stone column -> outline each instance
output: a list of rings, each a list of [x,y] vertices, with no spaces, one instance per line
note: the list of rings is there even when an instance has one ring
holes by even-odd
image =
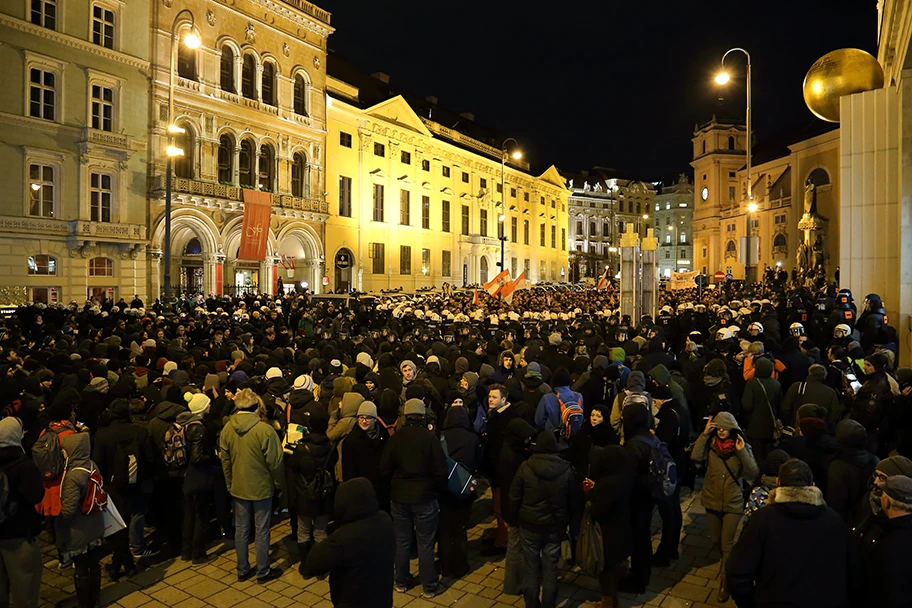
[[[640,268],[640,241],[638,233],[634,231],[635,225],[631,222],[625,225],[625,231],[620,240],[620,255],[621,261],[620,265],[621,281],[620,285],[621,297],[620,307],[622,315],[629,315],[632,323],[636,324],[639,320],[640,312],[639,272]]]
[[[658,240],[654,235],[654,229],[648,227],[646,236],[642,241],[642,280],[641,284],[642,296],[642,303],[641,314],[647,314],[655,318],[658,299],[659,276],[658,269]]]
[[[149,292],[147,300],[153,300],[145,303],[150,307],[154,300],[160,297],[162,286],[161,288],[162,264],[163,252],[159,249],[153,249],[148,252],[147,261],[148,259],[148,284]]]
[[[223,295],[224,277],[224,264],[226,257],[224,253],[219,252],[214,255],[215,263],[215,278],[214,293],[217,295]]]

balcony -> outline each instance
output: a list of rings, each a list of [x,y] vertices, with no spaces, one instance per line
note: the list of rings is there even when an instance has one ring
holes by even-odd
[[[83,238],[89,238],[95,240],[112,240],[141,241],[146,239],[146,230],[145,226],[138,224],[108,223],[79,220],[62,220],[53,218],[0,216],[0,231],[37,235],[52,235]]]
[[[478,245],[496,247],[500,247],[500,238],[494,237],[482,236],[478,234],[465,235],[461,234],[458,239],[462,243],[466,243],[474,245]]]
[[[284,0],[285,3],[310,16],[328,25],[331,25],[331,13],[328,12],[304,0]]]
[[[243,191],[242,187],[213,182],[183,178],[172,177],[172,193],[184,194],[199,198],[217,199],[236,204],[228,206],[239,209],[238,203],[243,203]],[[271,193],[272,207],[280,209],[324,214],[328,214],[328,203],[324,200],[296,197],[287,194]],[[163,198],[165,189],[165,176],[159,175],[154,178],[152,192]]]

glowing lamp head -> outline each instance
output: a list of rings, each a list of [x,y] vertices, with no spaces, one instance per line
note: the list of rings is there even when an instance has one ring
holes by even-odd
[[[674,226],[672,225],[668,225],[667,228],[668,231],[670,231],[674,230]]]
[[[644,214],[643,217],[644,220],[648,220],[649,219],[649,215],[648,214]]]
[[[171,134],[182,134],[186,132],[186,129],[173,124],[168,125],[168,132]]]
[[[37,183],[33,183],[31,184],[31,188],[33,191],[37,191],[41,189],[41,185]]]
[[[169,157],[184,156],[184,149],[174,146],[168,146],[166,152]]]
[[[190,32],[184,37],[183,42],[186,47],[190,49],[198,49],[201,45],[201,41],[198,35],[194,32]]]
[[[507,217],[503,214],[500,214],[498,218],[499,223],[500,222],[504,222],[506,218]]]
[[[722,71],[715,78],[715,82],[720,85],[724,85],[728,83],[730,79],[730,75],[726,72]]]
[[[517,150],[512,153],[512,157],[513,159],[518,160],[522,158],[522,152]]]
[[[758,208],[757,204],[755,203],[749,203],[747,208],[750,213],[756,212]]]

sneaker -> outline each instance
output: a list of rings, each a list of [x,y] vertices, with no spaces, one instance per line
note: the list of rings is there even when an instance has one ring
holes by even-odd
[[[245,574],[238,574],[237,577],[237,582],[243,582],[247,581],[254,576],[254,572],[252,569]]]
[[[440,594],[440,589],[438,585],[434,585],[434,586],[424,590],[420,596],[425,599],[429,599],[434,597]]]
[[[278,568],[272,567],[266,575],[262,577],[257,577],[257,582],[260,584],[264,584],[269,582],[280,578],[282,574],[282,570]]]
[[[202,555],[204,556],[192,558],[191,562],[193,566],[197,566],[204,565],[209,563],[215,559],[215,555]]]
[[[403,584],[397,583],[394,586],[396,592],[401,593],[407,593],[409,587]]]
[[[141,559],[150,558],[158,555],[160,552],[159,550],[151,549],[146,549],[142,551],[131,549],[131,551],[133,558],[138,560]]]

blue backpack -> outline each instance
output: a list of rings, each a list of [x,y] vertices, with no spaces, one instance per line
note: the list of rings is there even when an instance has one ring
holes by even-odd
[[[632,439],[650,446],[650,456],[648,472],[648,482],[651,489],[653,498],[658,501],[667,501],[674,493],[678,483],[678,475],[676,463],[672,457],[667,445],[654,435],[637,435]]]
[[[568,440],[576,435],[582,427],[584,419],[584,413],[582,397],[579,393],[573,392],[574,400],[566,402],[563,401],[559,393],[555,391],[555,395],[558,401],[560,414],[561,424],[559,431],[559,437]]]

